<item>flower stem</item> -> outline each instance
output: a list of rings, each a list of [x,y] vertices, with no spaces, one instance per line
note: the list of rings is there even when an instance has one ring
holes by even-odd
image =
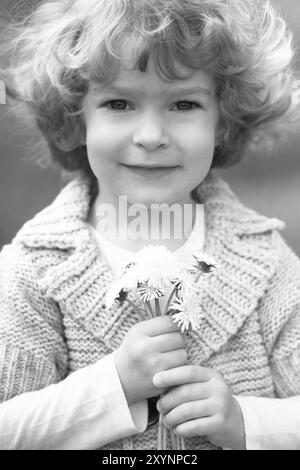
[[[150,313],[151,318],[155,318],[153,317],[155,316],[152,308],[151,303],[150,301],[146,301],[145,304],[147,307]]]
[[[159,415],[158,433],[158,442],[157,446],[158,450],[163,450],[163,426],[164,428],[163,421],[163,415],[161,412]]]
[[[167,450],[167,427],[166,429],[165,425],[163,425],[163,447],[162,445],[163,450]]]
[[[164,313],[165,314],[167,314],[168,308],[173,296],[174,296],[175,291],[177,291],[177,286],[176,284],[173,290],[170,295],[165,308]]]
[[[155,299],[155,305],[157,314],[160,316],[162,315],[159,303],[159,301],[156,297]]]
[[[179,448],[177,444],[177,440],[175,434],[174,435],[173,430],[171,430],[171,436],[172,446],[172,450],[178,450]]]

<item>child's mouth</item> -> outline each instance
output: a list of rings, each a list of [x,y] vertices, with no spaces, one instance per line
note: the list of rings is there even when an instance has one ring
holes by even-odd
[[[176,169],[180,167],[178,166],[159,167],[155,166],[140,166],[122,165],[124,166],[132,173],[133,173],[139,176],[146,177],[159,177],[167,175],[172,172]]]

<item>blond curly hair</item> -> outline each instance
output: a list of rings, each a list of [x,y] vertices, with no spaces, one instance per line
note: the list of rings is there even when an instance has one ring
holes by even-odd
[[[216,92],[220,107],[220,140],[215,148],[213,167],[233,164],[242,158],[245,147],[262,136],[279,134],[282,127],[289,122],[295,114],[293,98],[293,84],[295,80],[293,69],[294,50],[292,36],[280,14],[268,0],[261,0],[61,0],[39,2],[39,6],[19,21],[9,21],[4,31],[2,42],[9,63],[2,72],[11,100],[25,103],[50,148],[51,158],[67,170],[77,169],[91,173],[84,143],[85,128],[82,113],[82,102],[91,82],[108,83],[116,77],[122,60],[119,52],[124,43],[135,59],[133,68],[145,72],[150,58],[154,58],[158,74],[165,79],[178,79],[174,64],[175,60],[195,69],[203,69],[212,74],[216,81]]]

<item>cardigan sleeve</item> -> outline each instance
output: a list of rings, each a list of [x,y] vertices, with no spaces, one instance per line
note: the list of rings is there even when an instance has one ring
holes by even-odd
[[[68,358],[67,347],[64,340],[62,318],[58,307],[53,301],[46,299],[40,291],[37,280],[42,273],[42,260],[38,263],[36,258],[47,257],[45,251],[26,252],[21,246],[13,244],[4,247],[0,255],[0,449],[95,449],[112,441],[144,431],[147,424],[147,405],[145,401],[128,406],[114,362],[114,354],[110,354],[92,365],[83,368],[68,375]]]
[[[37,281],[39,273],[36,267],[38,264],[33,262],[33,256],[42,258],[43,254],[39,253],[32,254],[28,252],[19,244],[13,242],[9,245],[4,246],[0,254],[0,403],[22,393],[40,389],[58,382],[67,376],[68,353],[63,334],[63,326],[60,312],[58,307],[53,301],[44,298],[39,289]]]
[[[260,318],[262,331],[265,344],[273,377],[276,396],[281,398],[300,394],[300,260],[296,255],[287,245],[278,233],[276,238],[280,255],[275,273],[270,281],[269,287],[260,305]]]
[[[0,450],[77,450],[94,450],[115,440],[130,436],[144,431],[147,425],[147,404],[146,400],[138,402],[129,407],[114,363],[114,353],[111,353],[95,363],[77,370],[57,384],[53,384],[41,390],[22,394],[0,404]]]

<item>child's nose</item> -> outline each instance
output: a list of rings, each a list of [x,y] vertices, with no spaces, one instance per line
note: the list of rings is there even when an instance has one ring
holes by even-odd
[[[133,134],[133,142],[135,145],[142,146],[150,150],[152,150],[158,147],[165,146],[169,145],[169,137],[168,133],[166,129],[166,124],[164,123],[162,118],[157,116],[156,113],[148,113],[145,115],[140,117]]]

